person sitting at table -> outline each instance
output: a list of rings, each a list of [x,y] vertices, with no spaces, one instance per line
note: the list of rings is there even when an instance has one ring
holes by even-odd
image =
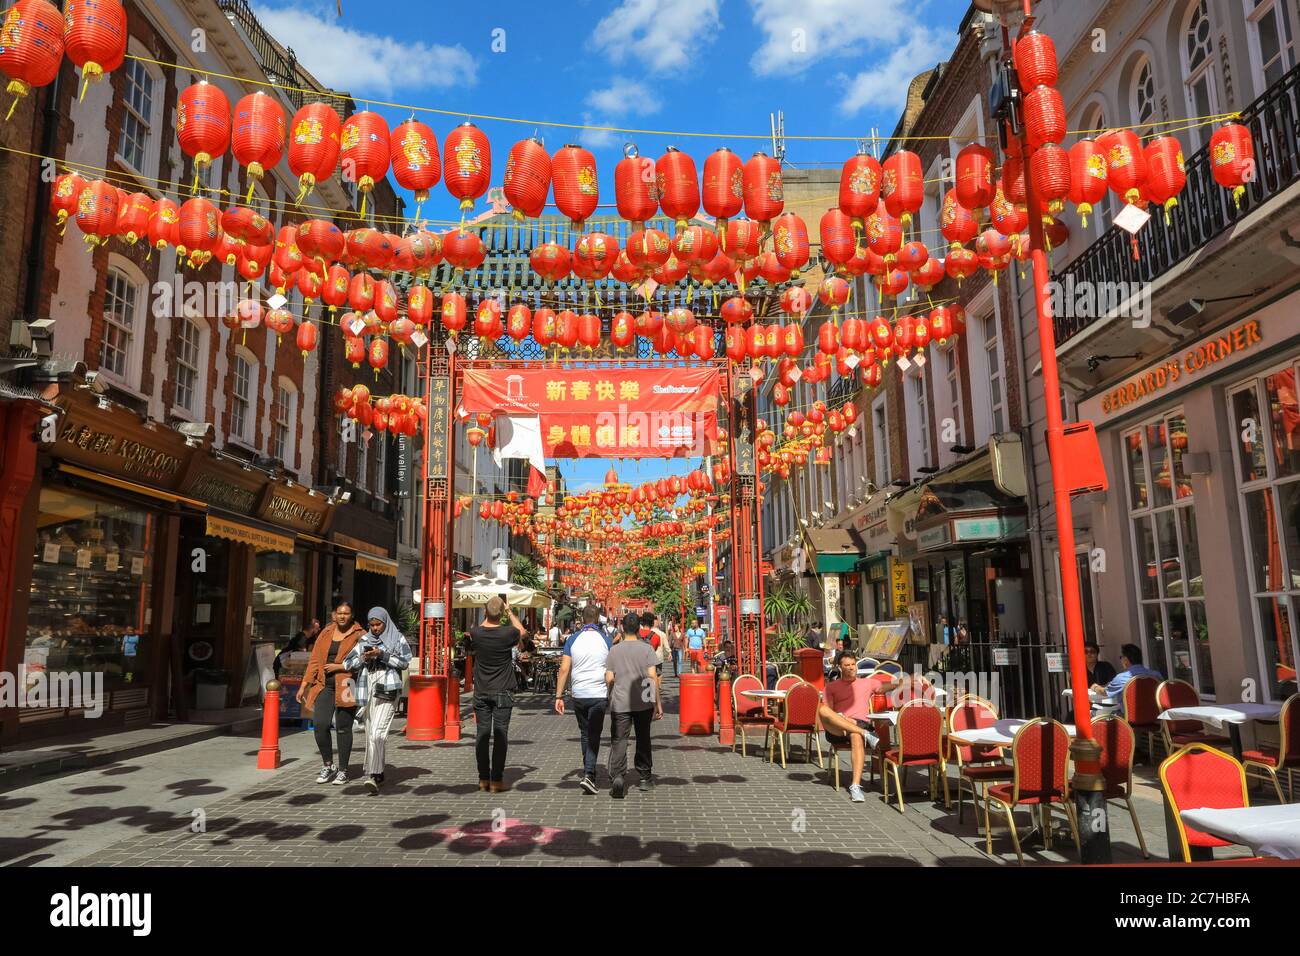
[[[856,655],[851,651],[841,651],[835,659],[840,678],[825,684],[825,702],[818,707],[818,722],[826,734],[829,742],[837,746],[843,746],[846,737],[851,753],[852,778],[848,791],[852,802],[865,802],[865,794],[860,785],[867,747],[874,749],[879,745],[879,738],[868,729],[872,695],[881,685],[877,679],[858,678]]]
[[[1090,688],[1099,686],[1103,687],[1116,678],[1115,668],[1108,662],[1100,660],[1099,648],[1095,641],[1088,641],[1085,645],[1085,658],[1087,670],[1087,683]]]
[[[1121,647],[1120,660],[1123,669],[1110,681],[1105,686],[1095,685],[1089,688],[1115,700],[1121,699],[1125,685],[1136,676],[1150,676],[1159,681],[1164,679],[1162,674],[1158,671],[1145,666],[1142,662],[1142,650],[1137,644],[1127,643]]]
[[[722,649],[712,660],[714,671],[715,709],[718,704],[721,679],[724,668],[729,671],[733,680],[738,676],[739,670],[738,660],[735,654],[734,643],[730,640],[725,640]]]

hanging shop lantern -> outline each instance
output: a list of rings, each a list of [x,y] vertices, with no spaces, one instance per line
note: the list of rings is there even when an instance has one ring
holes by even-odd
[[[443,260],[441,237],[433,233],[422,230],[403,237],[396,243],[392,265],[393,270],[410,274],[420,279],[428,279],[436,265]]]
[[[556,283],[569,275],[571,264],[569,249],[552,241],[533,247],[529,257],[532,270],[548,282]]]
[[[1105,153],[1096,141],[1082,138],[1069,149],[1070,175],[1069,201],[1075,206],[1086,229],[1087,219],[1096,204],[1104,199],[1108,189],[1108,165]]]
[[[655,311],[649,310],[640,313],[636,316],[635,327],[637,334],[643,337],[649,338],[655,335],[663,325],[663,316]]]
[[[884,258],[887,263],[892,261],[902,247],[903,233],[901,221],[891,214],[882,200],[875,211],[868,218],[866,223],[868,243],[871,251]]]
[[[121,203],[118,190],[108,183],[98,180],[85,183],[78,201],[77,210],[74,220],[79,228],[85,235],[87,243],[91,245],[101,244],[114,235]]]
[[[661,286],[672,286],[679,282],[688,273],[688,265],[679,261],[675,256],[671,255],[664,264],[651,275]]]
[[[667,235],[659,229],[635,229],[628,235],[625,251],[631,263],[645,272],[651,272],[663,266],[672,254],[672,245]]]
[[[365,218],[369,194],[387,174],[390,167],[392,136],[386,121],[379,114],[372,111],[362,111],[353,114],[343,123],[340,145],[340,165],[344,179],[354,183],[362,198],[360,215]]]
[[[700,208],[700,194],[696,167],[691,156],[670,145],[667,151],[656,163],[656,181],[660,207],[666,215],[673,219],[679,229],[685,228]]]
[[[548,192],[551,186],[552,166],[551,159],[540,140],[530,137],[514,144],[508,156],[503,181],[503,194],[512,207],[512,216],[517,221],[540,216],[545,209]]]
[[[883,370],[880,364],[862,366],[861,372],[861,378],[863,385],[870,389],[874,389],[881,384],[883,377]]]
[[[229,146],[231,127],[231,111],[228,99],[219,87],[204,80],[186,87],[178,96],[176,126],[178,139],[182,152],[193,159],[196,179],[200,171],[207,169],[215,158],[221,157]]]
[[[833,314],[848,301],[850,290],[849,282],[838,276],[828,276],[822,282],[819,288],[818,295],[819,299],[831,306]]]
[[[544,349],[554,344],[556,331],[557,319],[556,312],[548,307],[542,307],[534,310],[532,333],[534,339],[540,347]]]
[[[1028,213],[1026,207],[1013,202],[1007,197],[1000,183],[995,198],[990,208],[991,215],[994,226],[1002,235],[1009,236],[1024,231],[1028,225]]]
[[[389,357],[389,343],[383,338],[377,337],[372,339],[367,349],[367,361],[377,375],[379,371],[387,366]]]
[[[313,103],[298,109],[291,122],[288,149],[288,164],[291,172],[299,181],[299,192],[295,201],[300,204],[318,183],[332,177],[338,165],[342,124],[339,116],[332,107],[324,103]]]
[[[480,236],[475,232],[452,229],[443,237],[443,253],[445,261],[459,272],[467,272],[478,268],[484,262],[486,250]]]
[[[793,323],[783,327],[781,333],[782,339],[781,348],[787,358],[793,360],[798,358],[802,355],[805,345],[802,325]]]
[[[127,15],[120,0],[74,0],[67,4],[64,16],[64,50],[69,60],[82,71],[83,81],[81,96],[83,100],[87,86],[120,67],[125,58],[127,43]]]
[[[1187,179],[1182,146],[1176,138],[1166,136],[1158,138],[1146,146],[1144,153],[1147,166],[1146,192],[1150,200],[1164,206],[1166,222],[1170,221],[1170,212],[1178,203],[1177,196],[1184,188]]]
[[[951,249],[944,261],[945,270],[948,276],[960,283],[975,273],[979,267],[979,260],[977,255],[970,250],[963,247]]]
[[[133,245],[142,237],[147,237],[148,224],[154,213],[155,201],[145,193],[133,193],[121,204],[116,232],[123,237],[127,243]],[[233,259],[229,264],[234,265]]]
[[[745,330],[746,353],[749,358],[758,361],[765,357],[766,349],[766,337],[765,332],[761,324],[755,322]]]
[[[578,315],[570,309],[564,309],[557,313],[555,321],[554,343],[564,349],[571,349],[577,344],[578,336]]]
[[[520,303],[512,306],[507,313],[506,328],[507,335],[516,342],[521,342],[531,334],[532,320],[532,310],[525,304]]]
[[[772,285],[778,285],[789,281],[792,276],[791,271],[781,264],[775,252],[767,252],[759,259],[759,276]]]
[[[758,258],[761,244],[761,230],[758,224],[750,219],[733,219],[728,223],[724,248],[728,256],[742,265]]]
[[[874,277],[873,282],[876,286],[879,293],[883,297],[894,297],[901,296],[906,290],[910,283],[909,275],[901,269],[894,269],[881,276]]]
[[[473,334],[482,338],[487,338],[495,341],[503,336],[503,329],[501,319],[502,307],[500,302],[494,298],[486,298],[479,302],[473,326]]]
[[[1212,173],[1217,183],[1224,188],[1231,190],[1235,206],[1240,209],[1241,198],[1245,195],[1245,186],[1256,178],[1255,149],[1250,130],[1244,125],[1234,123],[1223,126],[1213,133],[1210,143],[1210,156]]]
[[[267,329],[275,333],[277,337],[277,344],[281,343],[283,335],[292,331],[294,327],[294,318],[292,313],[286,309],[281,308],[268,310],[264,317],[264,322]]]
[[[1058,219],[1051,219],[1044,223],[1044,233],[1049,249],[1065,246],[1068,242],[1070,234],[1069,227]]]
[[[11,117],[19,101],[34,88],[41,88],[53,82],[61,65],[64,52],[63,17],[58,9],[47,0],[17,0],[0,23],[0,69],[11,79],[6,90],[14,99],[5,118]]]
[[[590,352],[599,346],[601,333],[601,321],[598,315],[591,313],[584,313],[577,318],[577,343]]]
[[[624,158],[617,163],[615,169],[615,198],[619,215],[631,223],[634,229],[642,226],[656,215],[658,208],[658,194],[656,182],[656,164],[648,157],[641,157],[635,145],[629,144],[624,148]]]
[[[396,288],[389,281],[381,280],[375,284],[375,301],[373,310],[380,321],[385,324],[393,322],[398,316],[398,300]]]
[[[944,280],[946,276],[944,265],[942,260],[930,257],[922,266],[911,272],[911,280],[914,285],[921,290],[928,293],[932,288]]]
[[[988,207],[993,200],[995,193],[993,172],[996,162],[991,150],[979,143],[972,143],[961,150],[956,157],[956,184],[952,194],[963,209],[969,212]]]
[[[1064,209],[1064,201],[1070,193],[1071,183],[1071,166],[1069,153],[1056,143],[1047,143],[1038,149],[1032,157],[1030,173],[1033,177],[1037,197],[1053,214]]]
[[[417,205],[415,219],[420,219],[420,207],[428,200],[430,191],[439,181],[442,173],[438,144],[433,130],[424,123],[412,119],[400,124],[392,130],[389,143],[389,150],[393,175],[399,186],[413,192]]]
[[[878,206],[883,172],[881,163],[874,157],[862,149],[842,166],[838,198],[838,209],[852,220],[853,227],[860,233],[865,227],[865,220]]]
[[[786,289],[782,294],[779,301],[779,305],[782,311],[789,315],[801,317],[807,313],[811,307],[812,298],[809,292],[801,286],[793,286]]]
[[[745,211],[748,218],[760,224],[766,229],[771,221],[781,214],[784,208],[784,198],[783,179],[780,162],[760,151],[754,153],[744,165],[742,181]]]
[[[417,326],[423,328],[429,326],[432,320],[433,296],[430,290],[424,285],[416,284],[411,287],[407,294],[407,316]]]
[[[1126,202],[1133,203],[1141,198],[1147,175],[1145,155],[1137,134],[1130,129],[1106,132],[1098,140],[1098,146],[1106,157],[1108,182],[1111,189]]]
[[[245,244],[239,248],[236,267],[241,277],[251,283],[258,280],[265,274],[270,263],[273,252],[273,245],[261,246],[256,247]],[[151,230],[157,222],[157,215],[151,225]],[[178,221],[175,227],[178,230]]]
[[[823,322],[818,332],[818,350],[824,354],[835,354],[839,348],[839,337],[838,330],[833,322]]]
[[[903,150],[890,155],[883,165],[882,197],[889,215],[898,219],[904,228],[911,224],[913,218],[921,209],[925,199],[923,170],[919,156],[912,152]]]
[[[958,198],[955,190],[950,190],[945,194],[940,213],[940,226],[943,237],[952,247],[960,246],[974,239],[978,232],[978,223],[971,211],[962,204]]]
[[[720,236],[724,236],[728,221],[741,213],[744,206],[744,164],[738,155],[725,147],[720,147],[707,157],[704,165],[701,198],[704,211],[717,220],[717,229]]]
[[[951,312],[946,306],[941,306],[934,309],[931,313],[928,320],[929,334],[931,339],[936,341],[941,345],[945,345],[948,339],[953,333]]]
[[[207,260],[216,249],[220,240],[220,212],[217,206],[205,198],[200,197],[190,199],[181,205],[179,215],[179,249],[183,248],[188,255],[191,262],[200,265]]]
[[[869,345],[869,333],[867,324],[863,319],[856,317],[846,318],[842,324],[840,337],[842,347],[846,348],[851,351],[858,352]]]
[[[840,266],[848,262],[854,255],[857,244],[852,218],[837,207],[828,210],[821,218],[819,227],[820,231],[820,244],[821,254],[824,259],[836,266]]]
[[[634,283],[643,277],[643,271],[630,261],[625,251],[620,251],[615,259],[614,264],[610,271],[610,275],[617,281],[621,283]]]
[[[1033,30],[1016,40],[1014,61],[1018,77],[1023,89],[1032,90],[1040,86],[1055,87],[1058,77],[1058,64],[1055,46],[1049,35]]]
[[[611,235],[599,232],[584,234],[577,244],[572,258],[575,269],[580,265],[584,271],[584,276],[589,282],[602,279],[609,274],[619,253],[618,241]]]
[[[333,222],[316,219],[304,222],[297,229],[295,241],[299,250],[307,259],[323,266],[336,262],[343,254],[346,247],[346,240],[342,231]]]
[[[743,362],[747,353],[747,346],[745,330],[738,326],[727,326],[725,330],[724,341],[727,358],[733,362]]]
[[[387,324],[387,334],[404,350],[408,346],[414,346],[412,338],[416,330],[416,325],[408,318],[400,316]]]
[[[651,345],[655,353],[662,356],[674,351],[676,344],[676,333],[666,325],[659,328],[651,338]]]
[[[726,323],[734,325],[744,324],[753,318],[753,308],[747,300],[740,296],[731,296],[723,302],[721,308],[721,315]]]
[[[1008,157],[1002,171],[1002,175],[997,185],[1002,189],[1006,198],[1015,204],[1027,204],[1027,183],[1025,178],[1026,168],[1023,159],[1019,157]]]
[[[284,155],[286,132],[284,109],[276,99],[260,90],[239,99],[234,107],[231,135],[231,148],[236,161],[245,168],[249,186],[246,202],[251,201],[255,184],[262,180],[267,170],[275,169]]]
[[[274,228],[271,222],[258,212],[247,207],[237,206],[228,209],[223,213],[220,224],[223,232],[241,243],[258,246],[270,245],[274,240]]]
[[[444,143],[443,156],[443,169],[444,183],[449,193],[458,200],[462,214],[473,209],[475,200],[482,196],[489,186],[491,171],[491,147],[486,134],[472,123],[467,121],[451,131]]]
[[[672,244],[673,254],[679,261],[692,265],[701,265],[711,260],[719,251],[718,239],[714,231],[699,225],[689,225],[684,228],[679,228]]]
[[[352,276],[349,287],[348,296],[348,307],[357,313],[365,313],[373,309],[376,295],[376,285],[372,275],[362,272]]]
[[[467,305],[464,296],[457,292],[443,294],[440,306],[440,318],[445,329],[454,336],[456,334],[465,329],[468,319]]]
[[[56,225],[64,226],[68,218],[76,213],[80,196],[87,182],[75,173],[67,173],[57,178],[51,191],[50,212],[56,213]],[[173,210],[176,204],[171,203]]]
[[[594,213],[599,201],[597,171],[594,155],[588,150],[576,145],[565,145],[557,151],[551,162],[551,171],[555,203],[561,213],[567,217],[575,230],[581,229],[586,220]]]
[[[1024,126],[1028,143],[1036,148],[1048,143],[1059,144],[1064,140],[1067,131],[1066,124],[1066,113],[1062,94],[1054,86],[1040,86],[1031,90],[1024,98]]]
[[[926,264],[930,258],[929,250],[923,242],[913,240],[905,244],[898,254],[896,261],[898,268],[910,273],[914,272]]]
[[[665,325],[675,333],[686,333],[696,326],[696,319],[694,314],[689,308],[677,307],[668,311],[665,316]]]
[[[632,346],[635,341],[635,319],[629,312],[620,311],[611,319],[610,334],[611,342],[620,352]]]

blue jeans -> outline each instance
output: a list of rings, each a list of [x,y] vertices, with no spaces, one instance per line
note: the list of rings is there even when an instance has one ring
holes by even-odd
[[[507,691],[496,695],[474,697],[473,707],[476,719],[476,751],[479,779],[502,783],[508,745],[508,730],[513,708],[513,695]]]
[[[579,729],[583,759],[583,775],[594,780],[597,767],[601,736],[607,712],[607,698],[592,698],[582,699],[574,698],[573,706]]]
[[[674,671],[674,676],[679,676],[680,674],[682,662],[682,651],[679,647],[672,650],[672,656]]]

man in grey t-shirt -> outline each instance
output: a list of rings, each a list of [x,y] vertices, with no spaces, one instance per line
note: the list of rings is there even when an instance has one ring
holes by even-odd
[[[611,797],[621,799],[625,796],[628,740],[633,726],[636,732],[635,765],[640,774],[639,790],[650,790],[652,769],[651,740],[651,722],[663,717],[656,653],[649,644],[639,638],[640,620],[636,614],[630,612],[622,620],[622,641],[610,650],[606,663],[605,681],[610,690],[609,709],[612,726],[612,738],[608,767],[611,780]]]

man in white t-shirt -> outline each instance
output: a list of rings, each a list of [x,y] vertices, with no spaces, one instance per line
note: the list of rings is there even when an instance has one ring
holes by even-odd
[[[560,638],[561,634],[560,628],[556,624],[552,624],[548,632],[547,639],[547,647],[560,647],[562,643]]]
[[[596,607],[590,605],[583,610],[583,624],[563,645],[560,669],[556,683],[555,712],[562,715],[565,711],[564,696],[566,686],[571,676],[574,713],[578,722],[583,758],[583,774],[579,785],[587,794],[595,794],[599,791],[594,779],[598,763],[600,739],[606,716],[608,692],[605,679],[606,663],[612,643],[600,625],[600,614]]]

